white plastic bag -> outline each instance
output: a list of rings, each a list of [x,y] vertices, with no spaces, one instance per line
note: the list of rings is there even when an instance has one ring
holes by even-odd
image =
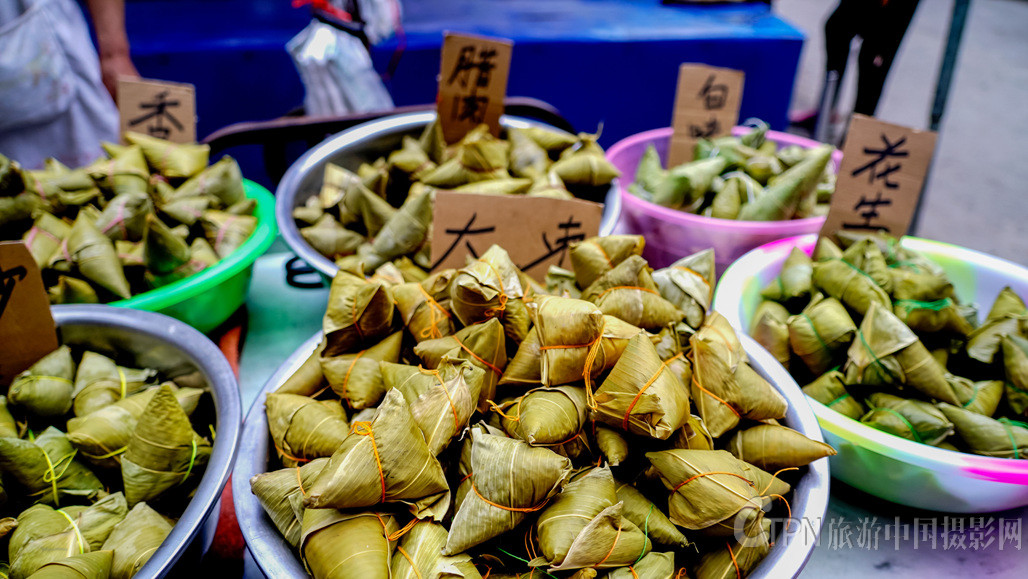
[[[393,101],[373,66],[368,52],[359,40],[346,32],[319,21],[313,21],[306,28],[289,41],[286,48],[292,57],[306,89],[305,102],[306,114],[312,116],[332,116],[394,109]]]

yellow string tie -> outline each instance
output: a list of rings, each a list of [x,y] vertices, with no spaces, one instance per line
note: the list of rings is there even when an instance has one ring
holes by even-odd
[[[57,512],[64,516],[68,520],[76,534],[80,554],[85,553],[85,542],[83,536],[80,531],[77,525],[74,521],[68,514],[61,510],[57,508]]]

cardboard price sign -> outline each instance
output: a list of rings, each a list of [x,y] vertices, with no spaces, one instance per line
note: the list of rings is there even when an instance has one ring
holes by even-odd
[[[54,321],[51,314],[49,300],[38,266],[23,242],[0,242],[0,342],[2,349],[0,356],[0,384],[9,384],[15,376],[58,347],[58,343]]]
[[[437,109],[445,140],[450,144],[459,140],[469,131],[483,122],[489,126],[494,136],[499,136],[499,119],[503,112],[513,46],[510,40],[446,32],[442,49],[441,68],[437,98]]]
[[[195,90],[193,85],[152,80],[123,78],[118,80],[118,103],[121,133],[128,131],[137,132],[178,143],[196,143],[196,115]]]
[[[538,280],[543,280],[550,265],[569,267],[570,260],[568,253],[570,244],[598,234],[603,208],[601,204],[580,200],[570,200],[514,195],[504,196],[458,193],[437,191],[435,201],[431,242],[433,270],[464,267],[467,255],[476,258],[495,244],[502,246],[521,270]]]
[[[743,89],[744,73],[736,70],[689,63],[680,65],[672,123],[673,131],[668,156],[668,167],[691,161],[697,141],[702,138],[708,139],[729,134],[737,122]]]
[[[836,189],[832,196],[829,213],[821,232],[821,236],[833,236],[839,230],[865,231],[869,232],[882,231],[897,237],[904,235],[909,227],[920,196],[936,143],[936,133],[887,123],[864,115],[854,113],[843,149],[843,158],[837,178]]]

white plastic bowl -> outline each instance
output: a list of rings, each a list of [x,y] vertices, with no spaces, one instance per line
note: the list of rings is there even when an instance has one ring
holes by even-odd
[[[974,513],[1000,511],[1028,505],[1028,460],[994,458],[951,451],[917,443],[869,427],[808,398],[828,443],[837,449],[838,455],[830,458],[831,474],[845,483],[886,500],[913,507],[947,512]],[[986,254],[944,243],[905,236],[902,246],[922,253],[943,267],[953,284],[957,295],[963,301],[975,303],[987,309],[1002,288],[1008,284],[1020,295],[1028,295],[1028,269]],[[761,300],[760,290],[775,277],[794,246],[811,253],[816,242],[816,235],[805,235],[776,241],[750,251],[727,269],[717,287],[713,306],[740,332],[747,332],[754,313]]]

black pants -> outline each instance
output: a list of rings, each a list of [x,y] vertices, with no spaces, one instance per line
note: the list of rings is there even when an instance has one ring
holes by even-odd
[[[849,55],[851,40],[859,35],[863,43],[858,56],[857,94],[853,112],[874,116],[888,73],[918,4],[918,0],[841,0],[837,8],[825,23],[826,70],[838,72],[840,81],[833,96],[833,109],[838,96]]]

